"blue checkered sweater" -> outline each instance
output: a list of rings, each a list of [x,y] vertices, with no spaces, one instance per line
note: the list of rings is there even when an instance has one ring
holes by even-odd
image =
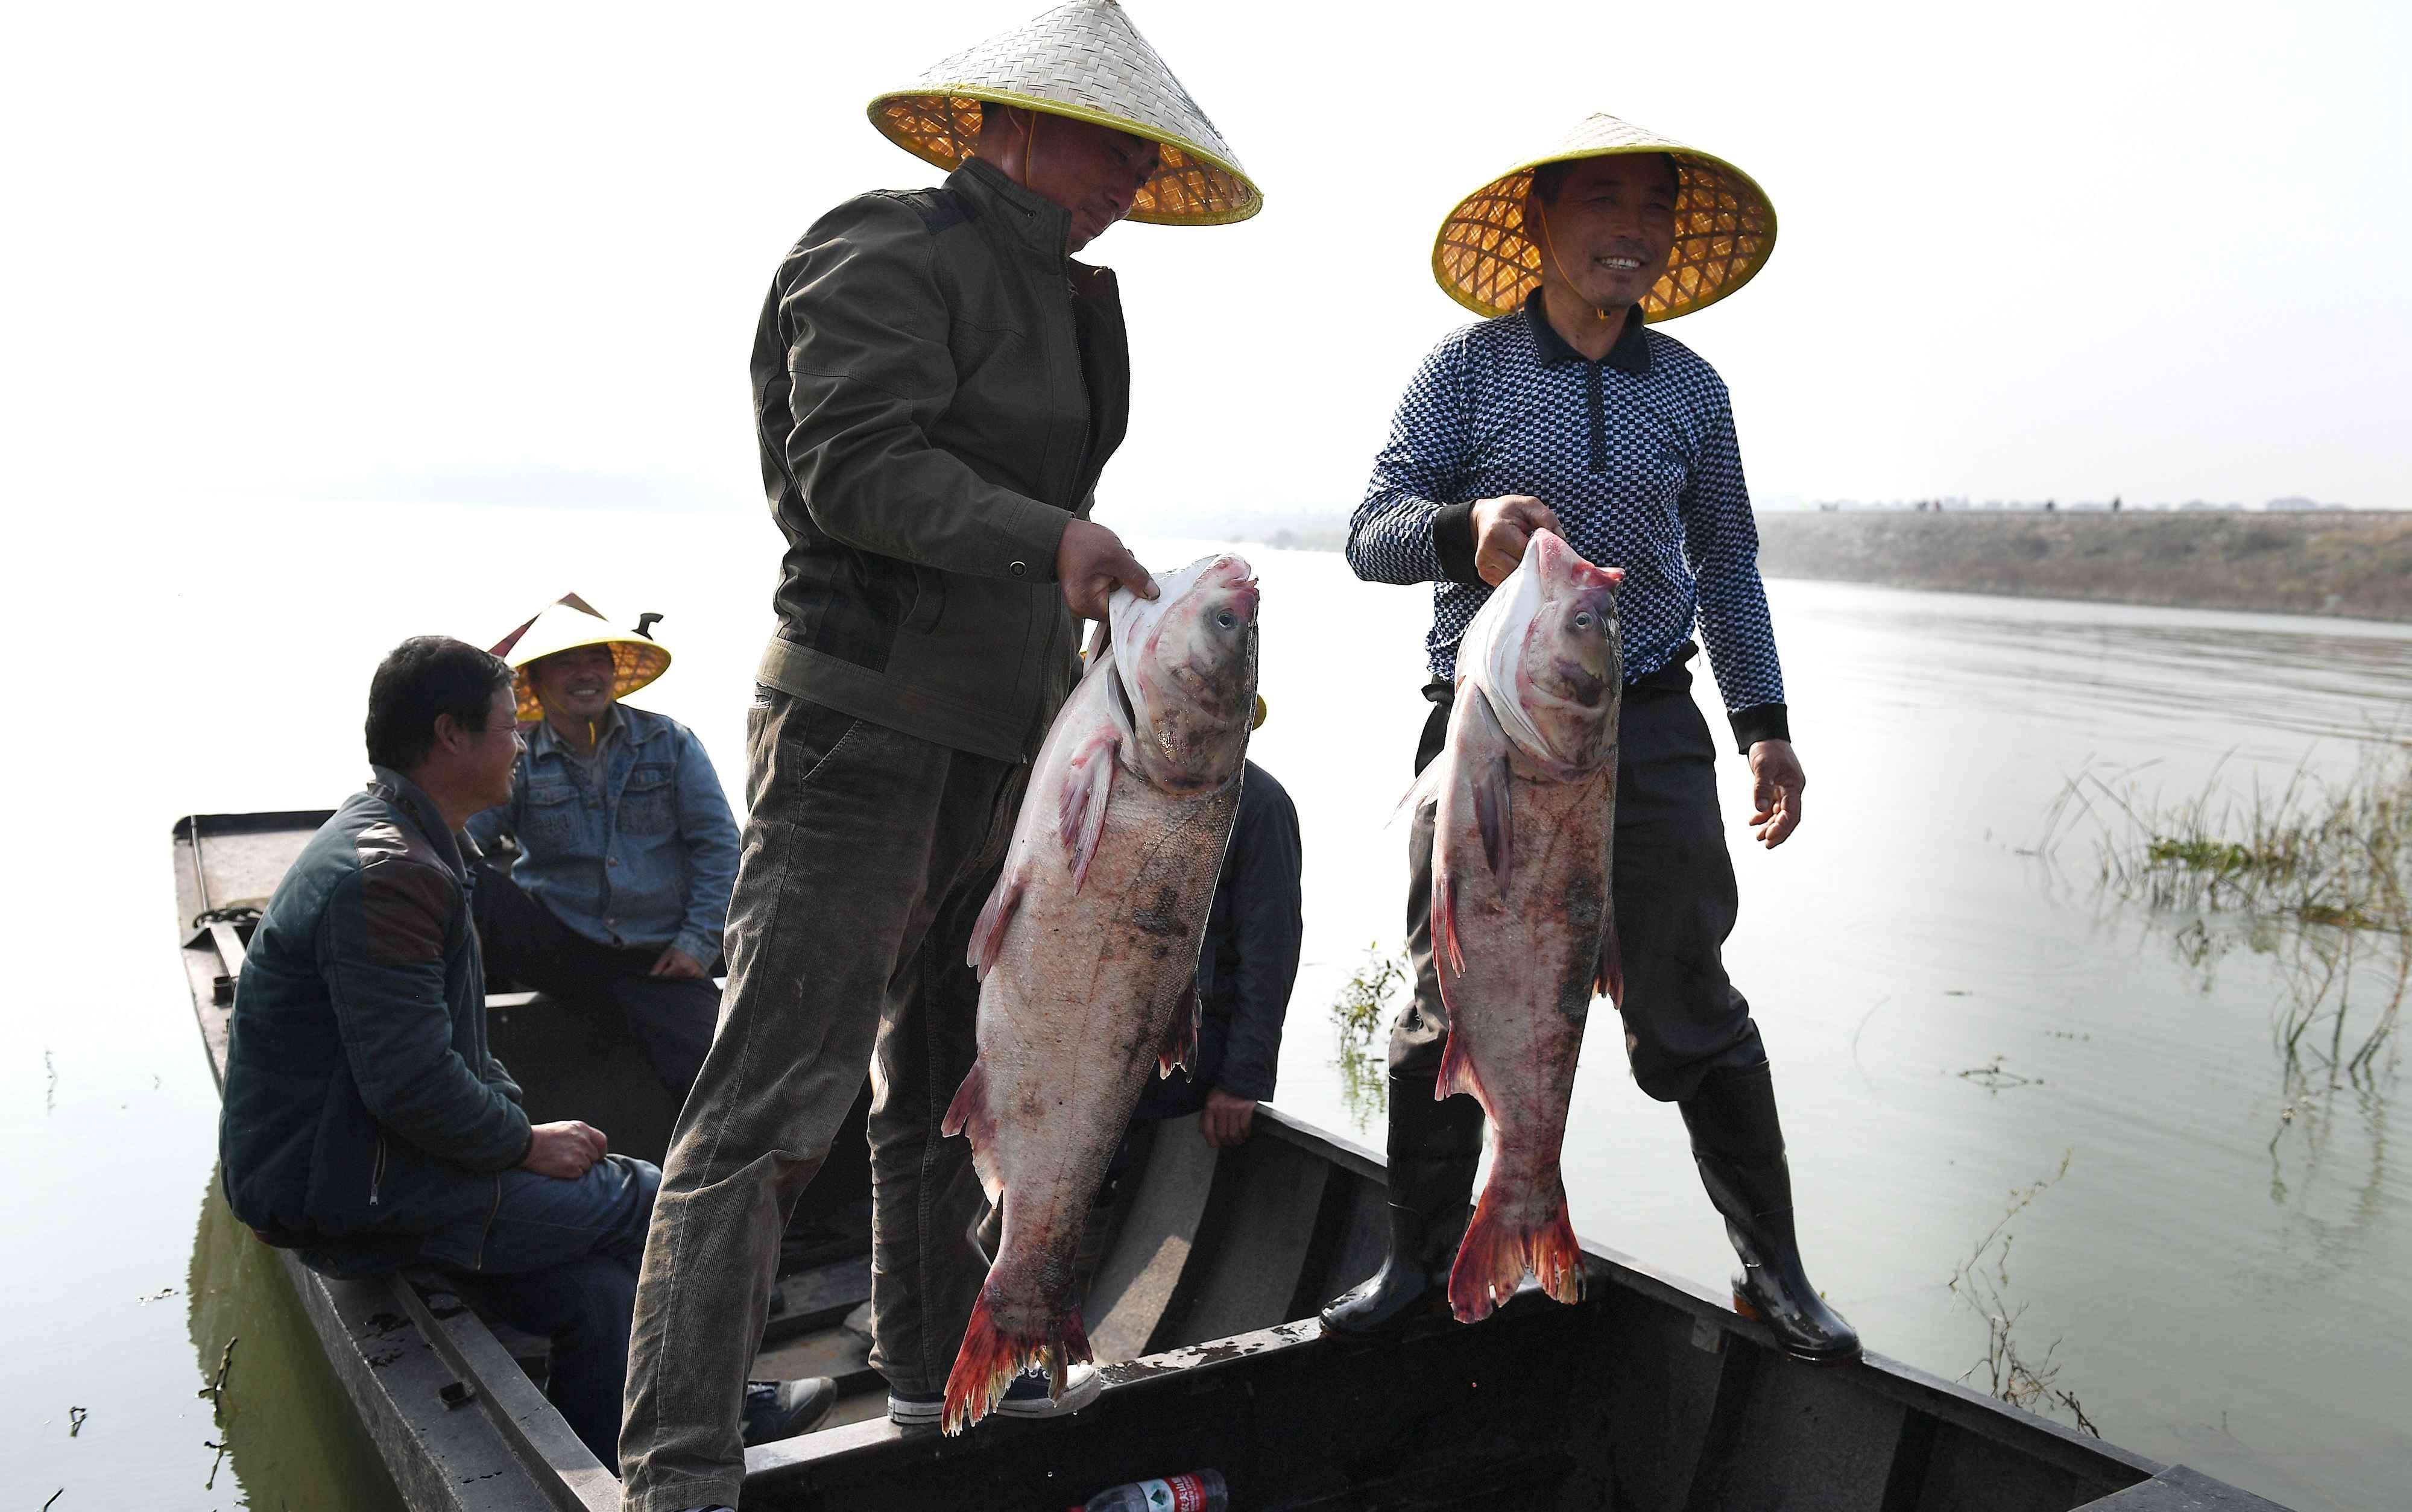
[[[1619,598],[1625,680],[1631,684],[1682,680],[1696,621],[1741,746],[1788,734],[1780,666],[1756,559],[1758,543],[1726,388],[1714,369],[1680,342],[1641,326],[1637,308],[1613,349],[1598,363],[1584,359],[1549,327],[1535,298],[1523,311],[1460,330],[1437,345],[1407,387],[1350,527],[1346,556],[1361,580],[1395,583],[1434,582],[1428,660],[1436,681],[1452,680],[1457,643],[1491,591],[1475,573],[1471,506],[1489,497],[1527,493],[1548,504],[1587,561],[1626,570]]]

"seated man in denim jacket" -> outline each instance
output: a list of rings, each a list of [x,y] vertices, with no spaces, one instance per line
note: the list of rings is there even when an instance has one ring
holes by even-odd
[[[485,850],[509,830],[520,846],[515,865],[481,867],[477,913],[493,975],[568,1000],[619,1009],[662,1085],[682,1104],[712,1045],[720,995],[713,980],[737,865],[738,835],[719,779],[697,737],[674,720],[618,702],[668,668],[670,653],[645,635],[616,630],[574,594],[552,604],[495,650],[516,668],[517,710],[526,748],[517,763],[508,801],[472,819],[468,833]]]
[[[608,1153],[605,1133],[577,1120],[531,1125],[517,1084],[488,1049],[481,959],[457,829],[507,793],[519,750],[509,668],[460,640],[427,636],[404,642],[378,667],[370,692],[367,742],[375,778],[318,830],[279,884],[250,942],[235,997],[220,1134],[222,1178],[231,1211],[263,1238],[324,1273],[360,1277],[419,1265],[443,1271],[467,1295],[519,1328],[552,1338],[549,1394],[571,1428],[605,1465],[615,1463],[633,1295],[660,1172],[649,1163]],[[744,1411],[749,1441],[803,1431],[835,1402],[834,1384],[825,1381],[753,1384]]]

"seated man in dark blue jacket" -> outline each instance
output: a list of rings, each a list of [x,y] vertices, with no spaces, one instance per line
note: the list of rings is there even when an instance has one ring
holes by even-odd
[[[234,1005],[221,1128],[222,1177],[232,1211],[264,1238],[331,1275],[367,1275],[417,1264],[441,1270],[509,1323],[552,1339],[550,1393],[570,1426],[605,1464],[614,1464],[636,1275],[660,1173],[652,1165],[608,1153],[605,1134],[578,1120],[531,1125],[517,1085],[488,1050],[482,965],[457,832],[470,815],[507,799],[519,749],[510,668],[488,653],[457,640],[427,636],[406,641],[379,665],[371,686],[366,738],[375,780],[323,825],[280,883],[250,942]],[[749,1426],[764,1436],[801,1431],[834,1402],[834,1387],[823,1382],[768,1385],[749,1394]]]
[[[1135,1113],[1139,1119],[1163,1119],[1201,1112],[1201,1130],[1208,1143],[1218,1148],[1239,1144],[1249,1136],[1256,1106],[1274,1095],[1283,1027],[1300,958],[1302,930],[1301,831],[1296,808],[1282,785],[1253,760],[1245,764],[1240,806],[1201,947],[1198,981],[1201,1008],[1198,1064],[1192,1075],[1149,1080]]]

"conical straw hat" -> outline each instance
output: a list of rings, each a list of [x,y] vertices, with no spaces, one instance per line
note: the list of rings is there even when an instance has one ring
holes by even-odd
[[[520,721],[541,720],[544,712],[534,693],[526,668],[536,661],[559,652],[600,643],[611,647],[615,667],[613,698],[622,698],[659,678],[671,663],[670,652],[644,635],[616,629],[579,595],[568,593],[491,647],[492,653],[506,660],[518,673],[515,685]]]
[[[1515,311],[1540,282],[1543,250],[1524,234],[1524,207],[1536,169],[1550,163],[1619,154],[1664,153],[1676,164],[1679,182],[1675,241],[1666,272],[1641,301],[1645,321],[1663,321],[1701,309],[1733,293],[1761,269],[1776,240],[1776,216],[1760,185],[1732,164],[1610,115],[1595,113],[1549,150],[1512,168],[1462,200],[1444,221],[1433,249],[1432,264],[1435,278],[1452,300],[1488,317]]]
[[[1213,124],[1113,0],[1068,0],[1029,22],[947,58],[904,88],[878,95],[868,107],[871,121],[887,138],[933,165],[951,171],[969,154],[981,131],[979,101],[1019,106],[1125,131],[1157,143],[1163,148],[1157,172],[1139,192],[1129,219],[1163,225],[1213,225],[1246,220],[1261,209],[1261,196]]]

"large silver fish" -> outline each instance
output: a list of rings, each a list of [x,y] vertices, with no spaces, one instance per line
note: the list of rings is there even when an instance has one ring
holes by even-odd
[[[969,1135],[980,1181],[1003,1212],[1001,1241],[947,1386],[943,1425],[952,1434],[987,1414],[1018,1373],[1044,1364],[1060,1394],[1067,1363],[1091,1358],[1073,1284],[1073,1256],[1089,1209],[1150,1072],[1194,1064],[1198,1034],[1194,978],[1201,939],[1237,809],[1257,682],[1257,588],[1245,560],[1226,554],[1159,578],[1160,598],[1150,602],[1118,591],[1110,605],[1110,643],[1092,652],[1085,674],[1051,727],[1031,776],[1003,873],[975,929],[970,960],[982,977],[976,1063],[950,1106],[943,1131]]]
[[[1436,800],[1432,906],[1434,951],[1450,1030],[1434,1095],[1474,1094],[1493,1126],[1493,1167],[1452,1266],[1448,1293],[1455,1317],[1467,1323],[1488,1315],[1531,1271],[1553,1299],[1569,1303],[1581,1296],[1581,1258],[1567,1215],[1559,1159],[1584,1027],[1595,992],[1620,994],[1610,887],[1622,668],[1614,589],[1622,571],[1592,566],[1553,533],[1536,533],[1519,567],[1486,600],[1458,648],[1456,697],[1445,748],[1419,780],[1418,794]]]

